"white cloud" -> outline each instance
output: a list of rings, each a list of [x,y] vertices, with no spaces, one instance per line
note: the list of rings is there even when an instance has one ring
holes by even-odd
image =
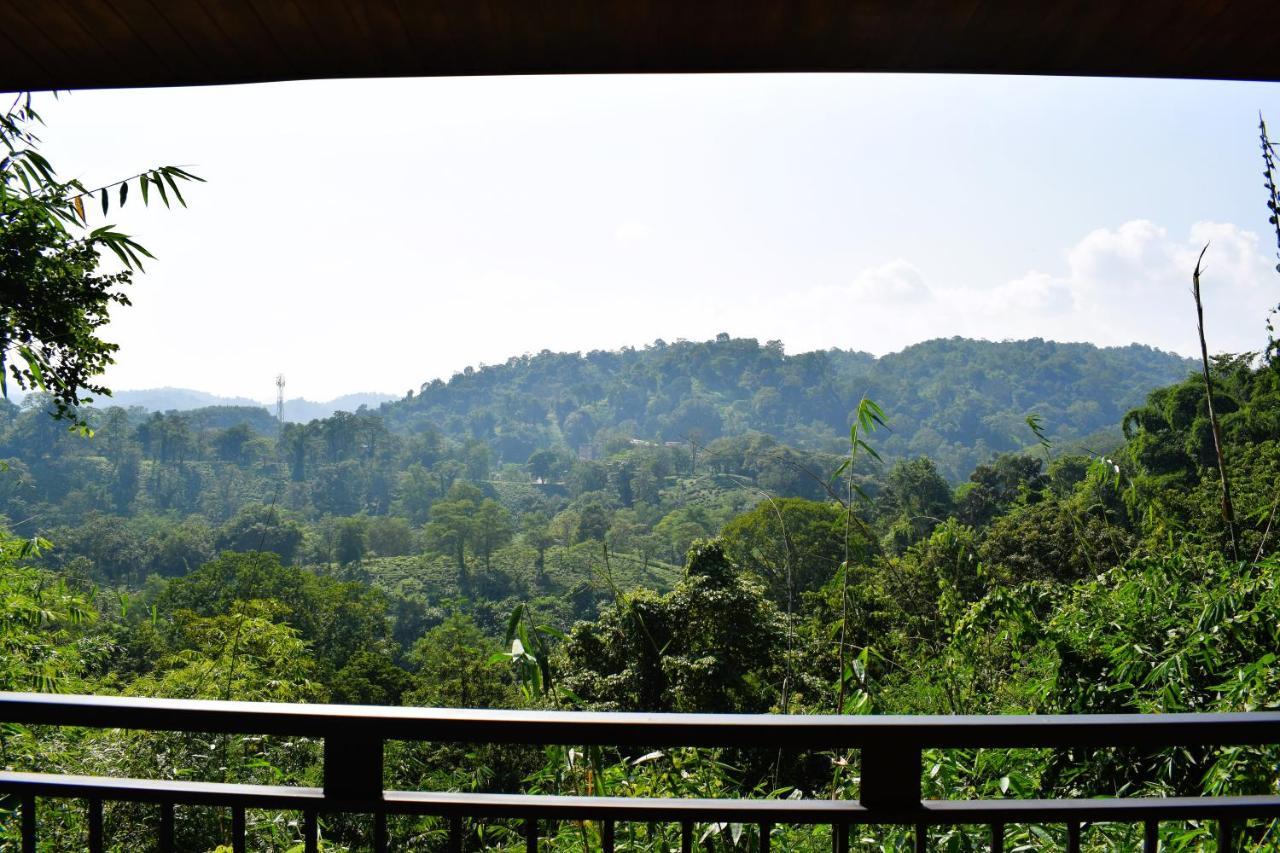
[[[846,294],[857,302],[888,304],[901,304],[928,301],[932,295],[919,269],[904,259],[898,258],[880,266],[862,271],[856,278]]]
[[[1136,341],[1189,354],[1196,351],[1194,310],[1190,292],[1192,274],[1199,252],[1208,244],[1201,278],[1210,348],[1216,351],[1241,351],[1259,348],[1263,341],[1263,320],[1268,306],[1280,289],[1280,284],[1255,234],[1230,223],[1199,222],[1192,226],[1186,239],[1172,239],[1164,229],[1146,221],[1130,221],[1113,230],[1094,230],[1068,251],[1068,271],[1055,279],[1070,289],[1076,300],[1075,316],[1086,339],[1112,344]]]
[[[1209,242],[1202,279],[1210,351],[1240,352],[1259,349],[1265,342],[1264,318],[1269,307],[1280,301],[1280,281],[1257,234],[1230,223],[1199,222],[1182,238],[1173,237],[1163,227],[1146,220],[1132,220],[1115,227],[1092,230],[1063,251],[1064,268],[1031,270],[1011,280],[979,286],[955,283],[900,258],[857,272],[848,286],[820,286],[788,295],[772,306],[745,306],[732,328],[759,335],[761,313],[775,317],[768,336],[782,336],[791,352],[836,345],[884,353],[933,337],[965,336],[995,339],[1038,337],[1062,341],[1088,341],[1107,346],[1141,343],[1190,355],[1198,353],[1193,302],[1190,295],[1191,275],[1200,249]]]

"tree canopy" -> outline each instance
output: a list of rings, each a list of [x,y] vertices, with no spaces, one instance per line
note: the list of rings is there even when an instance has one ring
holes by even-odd
[[[90,212],[97,206],[105,218],[113,204],[124,206],[132,185],[145,205],[153,188],[167,208],[171,192],[176,203],[186,206],[178,183],[203,180],[178,167],[162,166],[95,188],[88,188],[78,179],[62,179],[39,150],[40,138],[34,130],[42,123],[29,93],[20,93],[0,119],[0,268],[0,389],[6,397],[9,380],[22,390],[37,389],[48,393],[57,417],[74,419],[81,428],[88,428],[76,412],[79,405],[109,392],[95,380],[114,359],[118,346],[98,336],[113,307],[130,304],[124,288],[152,253],[109,223],[89,229]],[[103,272],[101,253],[110,252],[122,267],[116,272]]]

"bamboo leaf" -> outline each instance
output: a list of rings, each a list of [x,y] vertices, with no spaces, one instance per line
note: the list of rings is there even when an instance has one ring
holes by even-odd
[[[164,182],[160,176],[160,172],[154,172],[152,178],[166,208],[170,206]]]
[[[165,171],[164,177],[180,204],[185,208],[186,204],[172,176]]]

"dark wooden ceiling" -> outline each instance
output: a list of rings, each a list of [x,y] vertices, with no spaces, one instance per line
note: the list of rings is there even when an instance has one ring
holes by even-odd
[[[0,0],[0,90],[191,85],[316,78],[565,73],[810,71],[949,72],[1214,78],[1280,80],[1280,2],[1225,0],[1074,0],[956,0],[565,0]]]

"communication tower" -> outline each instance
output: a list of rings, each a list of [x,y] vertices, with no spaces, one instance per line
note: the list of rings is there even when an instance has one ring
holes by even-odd
[[[284,390],[286,382],[283,374],[278,374],[275,380],[277,391],[276,411],[278,427],[282,432],[283,429]]]

